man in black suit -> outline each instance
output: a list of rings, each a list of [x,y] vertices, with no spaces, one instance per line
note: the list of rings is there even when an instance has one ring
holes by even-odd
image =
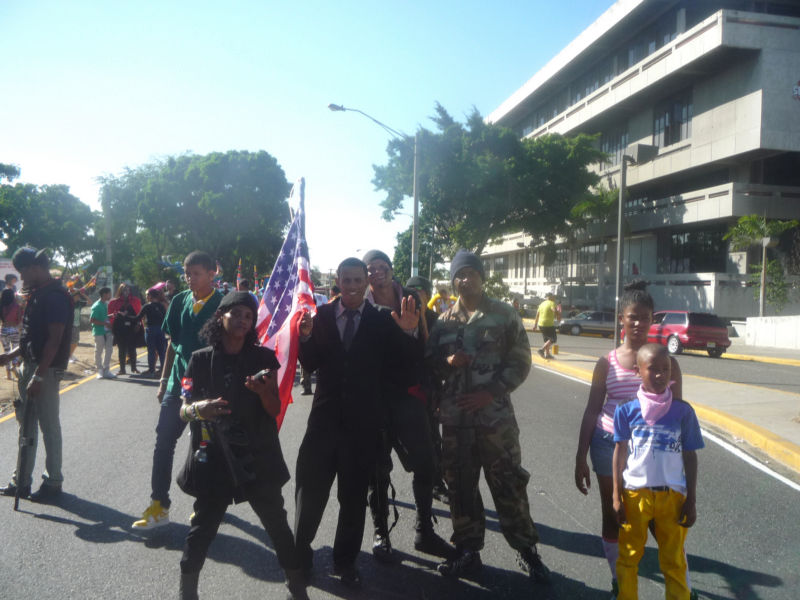
[[[379,311],[364,299],[367,286],[367,266],[357,258],[347,258],[337,267],[337,282],[341,290],[340,298],[319,308],[313,319],[306,313],[299,323],[300,343],[299,356],[302,366],[310,371],[317,371],[317,383],[306,433],[299,449],[296,474],[295,541],[302,568],[310,575],[313,559],[312,543],[322,518],[334,477],[338,478],[339,517],[333,548],[334,573],[347,585],[360,586],[360,576],[355,564],[363,538],[369,476],[374,470],[379,428],[383,420],[382,389],[389,380],[396,385],[409,385],[408,378],[413,376],[414,343],[408,334],[417,328],[419,317],[414,298],[404,298],[399,312]]]

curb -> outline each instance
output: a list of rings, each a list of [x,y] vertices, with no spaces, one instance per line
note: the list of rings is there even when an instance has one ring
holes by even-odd
[[[795,444],[759,426],[715,408],[710,407],[687,399],[695,410],[699,420],[716,427],[762,451],[771,458],[792,469],[800,473],[800,445]],[[590,383],[592,378],[592,370],[561,363],[556,360],[545,360],[532,351],[532,360],[534,364],[545,367]]]

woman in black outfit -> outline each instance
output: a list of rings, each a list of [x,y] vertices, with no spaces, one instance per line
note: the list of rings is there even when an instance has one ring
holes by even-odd
[[[183,491],[195,497],[194,513],[181,560],[181,599],[196,600],[199,574],[211,543],[230,503],[248,501],[260,519],[273,543],[278,560],[286,575],[290,598],[307,600],[306,584],[299,567],[292,533],[288,524],[281,488],[290,478],[281,450],[275,417],[280,409],[276,374],[280,366],[273,351],[258,345],[255,324],[258,306],[249,292],[230,292],[222,300],[217,311],[199,333],[210,345],[193,353],[182,381],[183,402],[180,413],[182,419],[190,423],[191,435],[190,452],[185,465],[178,477],[178,483]]]

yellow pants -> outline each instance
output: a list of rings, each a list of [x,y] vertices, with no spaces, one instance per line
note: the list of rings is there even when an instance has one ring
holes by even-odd
[[[654,491],[649,489],[627,490],[623,492],[623,500],[627,522],[621,527],[619,535],[619,555],[617,563],[617,573],[619,589],[618,600],[636,600],[638,596],[638,565],[643,555],[648,533],[648,523],[654,521],[660,567],[665,580],[665,599],[670,600],[689,600],[690,592],[687,582],[687,565],[684,550],[684,544],[687,528],[678,525],[678,519],[685,497],[674,490]]]

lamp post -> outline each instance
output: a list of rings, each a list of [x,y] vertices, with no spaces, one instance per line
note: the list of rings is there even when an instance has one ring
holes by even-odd
[[[637,165],[654,159],[658,153],[658,146],[639,144],[635,144],[627,147],[622,156],[620,179],[617,224],[616,274],[615,320],[614,349],[618,346],[620,341],[619,302],[622,292],[623,236],[623,220],[624,202],[626,191],[627,164]]]
[[[418,276],[418,259],[419,249],[418,226],[418,208],[419,204],[418,191],[417,162],[418,164],[418,133],[415,133],[414,140],[413,185],[413,210],[412,233],[411,266],[411,276]],[[361,110],[331,103],[328,106],[329,110],[336,112],[356,112],[366,117],[378,125],[393,137],[397,139],[407,139],[410,137],[394,129]]]

